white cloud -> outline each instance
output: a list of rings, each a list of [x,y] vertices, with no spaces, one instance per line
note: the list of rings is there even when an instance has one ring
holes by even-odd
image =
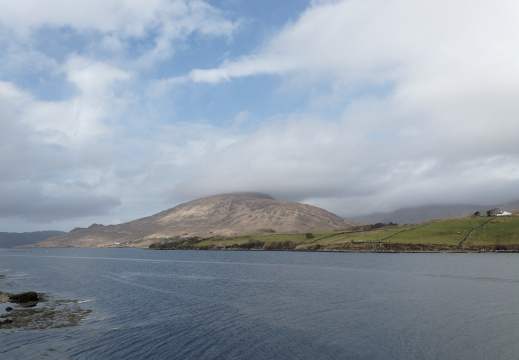
[[[518,150],[515,135],[519,130],[519,104],[513,96],[519,92],[519,50],[515,38],[519,28],[516,18],[519,13],[519,7],[515,1],[503,1],[498,4],[490,1],[437,1],[433,3],[397,0],[389,1],[317,1],[295,22],[289,24],[256,52],[233,60],[226,60],[219,68],[191,70],[189,77],[192,81],[215,83],[262,74],[284,75],[287,82],[283,90],[288,93],[313,88],[324,81],[333,84],[327,94],[321,90],[308,102],[321,108],[337,107],[345,109],[342,121],[348,124],[344,129],[352,138],[365,138],[377,142],[385,141],[386,151],[397,158],[433,157],[445,162],[451,159],[462,161],[512,153]],[[366,155],[366,148],[357,148]]]
[[[131,66],[142,67],[150,67],[157,62],[163,61],[170,57],[178,43],[185,41],[189,35],[196,33],[205,36],[229,36],[239,27],[239,23],[227,19],[220,10],[201,0],[152,0],[144,2],[139,0],[97,0],[83,1],[51,0],[22,0],[3,4],[0,14],[0,24],[14,34],[14,38],[27,42],[41,30],[51,30],[55,32],[52,36],[63,33],[71,32],[77,35],[77,44],[70,44],[79,48],[86,42],[90,51],[102,50],[117,54],[122,58],[134,57],[128,53],[138,49],[139,57],[130,61]],[[139,42],[138,46],[134,47],[133,41]]]
[[[444,0],[431,3],[393,0],[319,2],[310,8],[294,23],[288,25],[255,54],[245,56],[234,61],[226,61],[217,69],[195,70],[191,73],[194,80],[212,82],[231,78],[266,73],[304,72],[305,76],[316,73],[331,74],[349,82],[399,80],[406,77],[446,75],[446,70],[455,76],[458,70],[468,71],[477,76],[476,69],[489,71],[488,66],[497,66],[504,61],[512,66],[519,50],[514,46],[507,46],[514,41],[517,26],[514,14],[518,13],[517,4],[513,1],[503,1],[498,4],[490,1],[468,2],[463,0],[451,1]]]
[[[67,75],[68,81],[78,89],[77,94],[66,100],[58,101],[43,101],[34,99],[30,94],[18,90],[18,97],[26,100],[16,106],[20,122],[31,127],[38,139],[43,140],[47,143],[73,147],[97,140],[101,136],[111,130],[107,126],[107,120],[117,114],[118,109],[125,106],[127,102],[123,96],[132,96],[125,93],[125,87],[120,85],[131,81],[131,74],[104,63],[93,61],[73,55],[62,68]],[[12,100],[10,104],[16,104]]]
[[[64,0],[22,0],[3,4],[0,18],[1,22],[21,34],[26,35],[44,26],[57,27],[69,27],[84,31],[98,31],[104,33],[115,33],[131,37],[142,37],[150,27],[155,27],[157,22],[166,22],[170,25],[179,20],[191,14],[195,16],[195,20],[189,23],[191,27],[201,27],[204,32],[213,31],[222,31],[222,29],[211,22],[199,25],[192,25],[198,20],[202,20],[202,16],[207,14],[214,15],[218,12],[202,1],[182,1],[151,0],[144,2],[137,0],[101,0],[79,1],[72,2]],[[186,26],[178,26],[179,29]],[[168,22],[167,17],[172,19]]]
[[[83,95],[103,97],[108,95],[109,97],[111,89],[115,82],[126,81],[131,79],[131,74],[125,71],[123,71],[105,63],[93,61],[83,57],[73,56],[67,60],[63,70],[66,71],[68,80],[73,84],[78,87]]]
[[[100,184],[107,178],[94,175],[109,169],[112,160],[110,151],[95,155],[96,149],[110,150],[103,146],[108,141],[114,141],[113,117],[125,102],[119,90],[120,83],[132,79],[129,74],[105,64],[73,56],[63,67],[71,83],[77,87],[77,92],[70,99],[59,101],[43,101],[12,83],[0,81],[0,116],[2,151],[0,155],[0,167],[10,171],[3,171],[0,176],[1,199],[0,216],[10,222],[14,219],[39,223],[82,217],[94,214],[104,214],[120,204],[117,192],[108,193]],[[95,163],[91,160],[95,157],[103,160]]]

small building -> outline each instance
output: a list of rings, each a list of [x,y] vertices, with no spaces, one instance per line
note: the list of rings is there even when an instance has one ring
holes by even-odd
[[[498,211],[494,214],[497,216],[508,216],[513,214],[511,212],[503,211]]]

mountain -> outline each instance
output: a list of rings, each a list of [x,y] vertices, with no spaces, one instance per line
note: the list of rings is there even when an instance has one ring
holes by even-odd
[[[352,220],[365,224],[384,223],[392,222],[400,224],[415,224],[430,220],[466,217],[470,216],[479,210],[482,215],[488,210],[495,209],[510,211],[515,211],[519,210],[519,200],[514,202],[498,205],[471,205],[467,204],[445,205],[431,205],[407,208],[400,209],[392,212],[371,214],[351,217]]]
[[[41,241],[53,236],[59,235],[66,234],[66,232],[60,231],[39,231],[35,232],[14,233],[4,232],[0,232],[0,248],[9,248],[23,245],[34,244]]]
[[[96,247],[119,246],[147,247],[152,243],[168,238],[186,238],[195,236],[206,237],[221,235],[247,234],[263,229],[270,229],[278,232],[303,232],[320,229],[335,229],[352,227],[360,224],[353,221],[340,217],[320,208],[303,204],[276,200],[267,195],[255,193],[236,193],[207,197],[182,204],[154,215],[118,225],[111,225],[107,226],[94,224],[87,228],[77,228],[65,235],[48,239],[35,245],[39,247]]]

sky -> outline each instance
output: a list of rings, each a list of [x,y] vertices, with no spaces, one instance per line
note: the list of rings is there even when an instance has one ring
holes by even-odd
[[[515,0],[275,0],[20,0],[1,3],[0,18],[0,231],[68,230],[93,224],[115,224],[148,216],[187,201],[216,194],[245,191],[263,192],[281,200],[312,204],[346,217],[428,204],[496,204],[519,200],[519,3]]]

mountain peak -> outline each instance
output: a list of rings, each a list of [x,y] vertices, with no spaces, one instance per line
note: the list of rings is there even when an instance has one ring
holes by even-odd
[[[320,208],[309,205],[285,201],[279,201],[268,195],[255,192],[237,192],[206,197],[181,204],[151,216],[135,220],[124,224],[103,226],[95,224],[86,229],[76,230],[65,235],[51,239],[36,246],[57,247],[101,247],[125,245],[135,247],[146,247],[151,243],[170,238],[208,237],[220,235],[227,236],[252,233],[261,229],[271,229],[278,233],[297,232],[305,232],[315,230],[341,229],[358,225],[358,223],[338,216]]]

